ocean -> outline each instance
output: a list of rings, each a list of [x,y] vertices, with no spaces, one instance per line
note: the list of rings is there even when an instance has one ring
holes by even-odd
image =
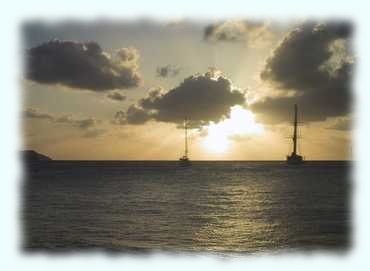
[[[22,218],[23,248],[27,251],[66,252],[100,249],[125,253],[158,251],[232,253],[250,254],[286,251],[340,251],[347,250],[351,244],[351,162],[308,162],[300,166],[289,166],[284,162],[216,161],[196,161],[189,167],[179,167],[176,161],[52,161],[27,165],[24,176],[22,194]]]

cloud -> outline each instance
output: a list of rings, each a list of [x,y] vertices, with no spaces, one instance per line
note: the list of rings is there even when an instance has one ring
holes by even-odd
[[[131,105],[127,110],[126,112],[122,111],[118,111],[115,115],[113,121],[112,119],[112,124],[116,124],[120,125],[131,124],[138,125],[143,124],[152,119],[152,117],[150,113],[136,105]]]
[[[178,75],[181,70],[181,68],[174,66],[169,64],[169,65],[164,66],[162,67],[158,67],[156,70],[157,76],[160,77],[166,78],[169,77],[174,77]]]
[[[112,124],[122,125],[127,124],[126,117],[126,113],[123,111],[119,111],[117,112],[116,112],[112,121],[111,120]]]
[[[146,122],[152,118],[151,113],[146,110],[135,105],[131,105],[126,112],[126,121],[131,124],[142,124]]]
[[[95,119],[91,118],[87,118],[87,119],[76,120],[75,122],[77,126],[78,127],[82,129],[87,129],[91,127],[95,126],[97,121]]]
[[[107,131],[104,129],[94,129],[86,131],[83,135],[83,137],[88,138],[95,138],[100,136],[104,134]]]
[[[122,101],[126,100],[126,96],[121,94],[118,92],[112,92],[114,93],[110,93],[106,96],[110,99],[116,101]]]
[[[99,121],[93,118],[76,118],[73,116],[64,115],[62,116],[53,116],[51,120],[52,122],[57,123],[65,124],[69,124],[75,127],[82,129],[88,129],[95,126]]]
[[[23,111],[23,116],[26,118],[46,120],[52,123],[59,124],[66,124],[71,126],[88,132],[92,132],[92,129],[96,129],[96,127],[100,122],[101,121],[94,118],[88,117],[90,118],[77,118],[71,115],[62,115],[62,116],[50,114],[50,113],[43,112],[39,109],[35,108],[28,108]]]
[[[270,97],[251,105],[251,109],[269,122],[278,122],[291,121],[293,104],[298,104],[301,112],[301,121],[320,121],[330,117],[342,116],[349,113],[351,100],[351,80],[354,60],[351,55],[349,43],[351,36],[351,27],[348,23],[334,22],[319,24],[308,22],[288,33],[267,60],[261,74],[261,79],[271,87],[289,92],[294,94],[277,97]]]
[[[117,50],[115,57],[103,51],[99,44],[95,42],[82,42],[52,40],[35,47],[27,50],[27,59],[26,74],[27,78],[38,83],[45,84],[60,84],[71,88],[91,90],[92,91],[105,91],[115,89],[130,88],[138,86],[141,80],[141,77],[138,71],[138,66],[139,52],[134,48],[122,48]]]
[[[246,42],[250,47],[254,48],[258,48],[265,47],[270,45],[275,36],[268,26],[269,25],[259,22],[245,21],[233,20],[229,20],[231,21],[226,21],[208,25],[204,31],[204,39],[211,42]]]
[[[352,126],[352,118],[350,117],[339,117],[341,118],[336,118],[333,123],[328,126],[327,129],[330,129],[342,131],[347,131],[351,130]]]
[[[147,97],[139,100],[137,104],[130,106],[126,113],[122,112],[116,112],[116,122],[119,123],[141,124],[151,120],[181,124],[185,117],[189,119],[190,125],[197,126],[207,123],[211,121],[217,122],[228,115],[232,106],[245,104],[245,93],[239,89],[233,86],[230,80],[222,75],[215,69],[211,69],[207,73],[188,77],[178,86],[166,92],[159,88],[150,91]]]
[[[27,108],[22,112],[24,117],[27,118],[42,119],[53,120],[54,118],[53,116],[47,113],[41,111],[37,108]]]

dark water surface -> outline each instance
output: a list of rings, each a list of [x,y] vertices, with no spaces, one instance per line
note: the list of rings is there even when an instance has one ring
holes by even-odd
[[[149,249],[172,251],[246,252],[251,253],[263,251],[272,252],[288,249],[313,250],[317,249],[338,250],[348,248],[350,241],[350,197],[351,193],[350,162],[309,162],[302,166],[288,166],[283,162],[194,162],[192,167],[186,168],[178,167],[176,162],[72,161],[54,161],[47,163],[29,166],[23,188],[23,247],[31,251],[43,250],[50,251],[73,251],[77,249],[98,248],[121,251],[145,251]]]

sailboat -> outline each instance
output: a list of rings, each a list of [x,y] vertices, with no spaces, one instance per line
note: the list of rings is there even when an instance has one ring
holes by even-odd
[[[183,156],[179,158],[179,165],[182,166],[190,166],[191,164],[191,163],[188,156],[188,149],[187,132],[187,120],[185,117],[184,124],[185,142],[185,147],[184,154]]]
[[[294,110],[294,130],[292,139],[293,141],[293,150],[291,154],[287,156],[287,162],[288,164],[297,165],[304,163],[303,157],[301,155],[297,154],[297,138],[298,140],[297,133],[298,115],[298,108],[296,104],[295,103]]]

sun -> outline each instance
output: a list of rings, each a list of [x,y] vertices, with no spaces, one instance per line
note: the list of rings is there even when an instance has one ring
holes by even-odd
[[[230,145],[230,141],[228,137],[225,133],[225,130],[223,130],[223,127],[218,124],[211,123],[208,127],[207,130],[208,133],[206,137],[203,142],[203,143],[207,150],[208,150],[215,153],[222,153],[226,151],[229,147]]]
[[[208,151],[216,153],[222,153],[226,152],[229,148],[231,144],[231,138],[235,136],[260,135],[264,130],[263,126],[255,121],[255,118],[252,112],[243,108],[240,106],[233,106],[230,111],[230,117],[218,123],[211,122],[208,126],[204,127],[207,131],[207,135],[203,141],[203,145]]]

